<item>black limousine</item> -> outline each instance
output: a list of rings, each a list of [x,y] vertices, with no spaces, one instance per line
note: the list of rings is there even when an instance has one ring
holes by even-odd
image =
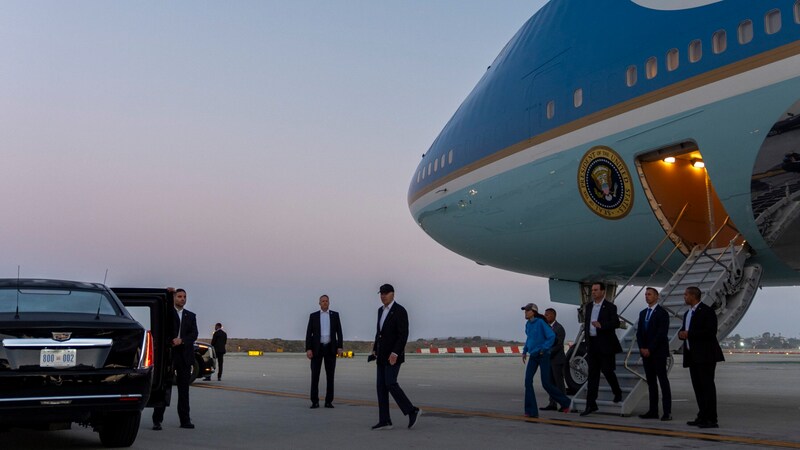
[[[166,351],[169,331],[164,328],[171,322],[165,319],[172,304],[172,294],[165,289],[111,289],[101,284],[71,281],[28,279],[0,279],[0,427],[30,427],[42,429],[68,429],[73,423],[92,428],[99,433],[101,442],[107,447],[124,447],[132,445],[136,438],[143,408],[169,404],[172,379],[172,368]]]

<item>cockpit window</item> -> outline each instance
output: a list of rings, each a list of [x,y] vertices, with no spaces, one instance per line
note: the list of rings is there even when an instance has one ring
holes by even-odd
[[[796,0],[795,4],[794,5],[794,19],[795,23],[800,24],[800,0]]]
[[[105,291],[91,290],[63,289],[31,289],[1,288],[0,293],[0,313],[15,313],[18,306],[20,315],[27,313],[75,313],[96,314],[109,315],[118,315],[118,311],[111,297]]]

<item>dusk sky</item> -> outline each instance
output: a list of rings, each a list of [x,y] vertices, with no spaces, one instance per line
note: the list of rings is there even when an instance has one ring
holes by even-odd
[[[117,2],[7,1],[0,6],[0,132],[4,156],[0,176],[3,198],[0,277],[36,277],[102,282],[108,268],[108,286],[183,287],[189,292],[187,308],[197,313],[201,336],[210,336],[214,322],[222,322],[231,337],[300,339],[322,293],[330,295],[332,309],[341,312],[346,339],[372,340],[381,283],[393,283],[398,301],[410,311],[411,339],[477,335],[520,340],[525,336],[521,306],[530,301],[549,308],[547,280],[480,266],[439,246],[415,225],[407,207],[406,191],[419,159],[508,40],[545,1],[406,0],[400,1],[226,1]],[[749,337],[767,331],[800,337],[795,312],[799,288],[764,288],[735,332]],[[575,306],[554,304],[571,340],[577,330]]]

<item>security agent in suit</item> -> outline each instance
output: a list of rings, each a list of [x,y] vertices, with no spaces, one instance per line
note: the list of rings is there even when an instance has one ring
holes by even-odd
[[[701,302],[701,292],[699,288],[693,286],[686,289],[684,295],[685,303],[690,306],[684,316],[683,325],[679,333],[679,338],[684,341],[683,352],[683,366],[689,368],[691,380],[699,411],[695,419],[686,423],[689,425],[704,428],[719,428],[718,421],[716,399],[715,373],[716,363],[724,360],[724,356],[717,339],[717,317],[713,308]]]
[[[640,312],[636,334],[637,342],[642,360],[649,391],[649,410],[638,417],[645,419],[659,419],[658,408],[658,383],[661,387],[662,395],[663,412],[662,421],[672,420],[671,413],[671,389],[667,374],[667,362],[669,354],[669,342],[668,333],[670,320],[667,311],[658,304],[659,298],[658,290],[648,286],[645,292],[645,297],[648,307]]]
[[[320,310],[310,315],[306,335],[306,348],[307,356],[311,362],[311,370],[312,374],[310,398],[312,403],[311,409],[319,408],[319,393],[318,388],[321,369],[324,361],[327,381],[325,403],[325,408],[333,408],[334,388],[334,376],[337,356],[342,354],[343,346],[343,339],[341,323],[338,313],[329,309],[329,299],[328,295],[322,295],[319,300]]]
[[[566,393],[564,378],[564,366],[566,362],[566,358],[564,350],[564,343],[566,335],[563,326],[556,320],[557,314],[556,310],[552,308],[545,309],[545,317],[546,321],[554,332],[556,337],[553,345],[550,351],[550,359],[552,379],[552,383],[562,394]],[[539,409],[543,410],[559,410],[556,400],[551,395],[548,405]]]
[[[171,351],[173,366],[176,373],[176,382],[178,390],[178,403],[177,407],[181,428],[193,429],[195,427],[190,418],[189,389],[191,371],[194,361],[194,343],[198,336],[198,330],[195,314],[188,310],[184,309],[187,299],[187,295],[185,289],[176,289],[173,298],[174,307],[173,312],[173,331],[177,329],[176,337],[172,339],[172,346]],[[161,430],[165,407],[155,407],[152,418],[155,430]]]
[[[212,337],[211,346],[214,348],[218,366],[217,377],[218,381],[220,381],[223,373],[224,356],[226,352],[227,334],[224,330],[221,323],[215,323],[215,331]]]
[[[400,367],[404,360],[404,350],[409,334],[409,323],[406,309],[394,301],[394,288],[389,284],[383,284],[379,291],[381,301],[383,305],[378,311],[377,331],[370,360],[376,359],[377,369],[377,394],[379,406],[379,422],[371,428],[375,430],[387,430],[392,428],[392,424],[389,410],[389,397],[390,393],[403,413],[409,417],[408,429],[414,427],[422,411],[411,403],[397,382]]]
[[[591,287],[591,296],[593,301],[586,305],[584,321],[584,334],[587,347],[588,377],[587,397],[586,409],[579,415],[586,416],[598,410],[596,402],[598,395],[600,372],[604,375],[614,395],[613,402],[618,403],[622,398],[622,392],[615,373],[616,360],[614,355],[623,352],[615,331],[620,325],[616,306],[612,303],[605,300],[605,286],[601,283],[593,283]]]

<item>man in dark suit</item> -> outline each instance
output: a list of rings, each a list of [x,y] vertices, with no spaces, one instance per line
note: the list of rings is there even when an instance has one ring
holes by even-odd
[[[333,408],[334,388],[334,376],[337,356],[342,354],[343,346],[343,337],[341,323],[338,313],[329,309],[329,299],[328,295],[322,295],[319,300],[320,310],[310,315],[306,335],[306,348],[307,356],[310,360],[312,373],[310,398],[312,403],[311,409],[319,408],[319,396],[318,387],[322,364],[324,360],[327,382],[325,404],[325,408]]]
[[[671,389],[667,374],[667,362],[669,354],[669,342],[668,333],[670,320],[667,311],[658,304],[659,294],[655,288],[647,287],[645,293],[645,297],[648,307],[640,312],[636,334],[638,346],[640,351],[649,391],[649,410],[638,417],[645,419],[655,419],[659,418],[658,409],[658,383],[661,387],[662,395],[663,412],[662,421],[672,420],[671,413]]]
[[[215,351],[218,367],[217,376],[219,382],[222,376],[223,370],[224,356],[226,352],[227,335],[223,328],[221,323],[215,323],[215,331],[213,334],[211,344]]]
[[[181,428],[193,429],[195,427],[190,418],[189,393],[189,387],[192,367],[194,363],[194,343],[198,336],[198,330],[195,314],[184,308],[187,301],[187,295],[184,289],[172,290],[170,287],[170,292],[174,292],[173,297],[173,333],[176,337],[172,339],[171,353],[173,366],[176,373],[176,382],[178,390],[178,403],[177,407]],[[155,407],[152,418],[155,430],[161,430],[165,407]]]
[[[556,310],[552,308],[545,309],[545,319],[555,334],[555,340],[550,352],[551,371],[553,384],[561,393],[566,393],[564,379],[564,366],[566,362],[566,358],[564,350],[564,343],[566,335],[563,326],[556,320],[557,314]],[[551,395],[548,405],[539,409],[543,410],[558,410],[559,408],[555,399]]]
[[[716,363],[725,360],[717,338],[717,317],[713,308],[701,302],[701,292],[699,288],[693,286],[686,289],[684,295],[685,303],[690,306],[684,316],[683,325],[679,333],[679,338],[684,341],[683,350],[683,366],[689,368],[691,380],[699,411],[695,419],[686,423],[689,425],[704,428],[718,428],[716,399],[715,374]]]
[[[377,331],[370,360],[376,359],[377,369],[377,394],[379,406],[379,422],[371,429],[376,430],[383,430],[392,429],[392,424],[389,409],[389,397],[390,393],[401,410],[409,419],[408,429],[413,428],[422,412],[419,408],[415,407],[407,397],[397,382],[400,367],[404,360],[404,349],[408,339],[409,331],[409,323],[406,309],[394,301],[394,288],[389,284],[383,284],[379,291],[381,301],[383,305],[378,311]]]
[[[586,416],[599,409],[596,402],[598,395],[600,373],[604,375],[614,395],[613,401],[618,404],[622,399],[622,392],[615,373],[616,362],[615,354],[623,352],[615,331],[620,325],[616,306],[612,303],[605,300],[605,286],[601,283],[593,283],[591,287],[592,302],[585,305],[584,328],[585,341],[587,345],[588,380],[586,404],[586,409],[579,415]]]

